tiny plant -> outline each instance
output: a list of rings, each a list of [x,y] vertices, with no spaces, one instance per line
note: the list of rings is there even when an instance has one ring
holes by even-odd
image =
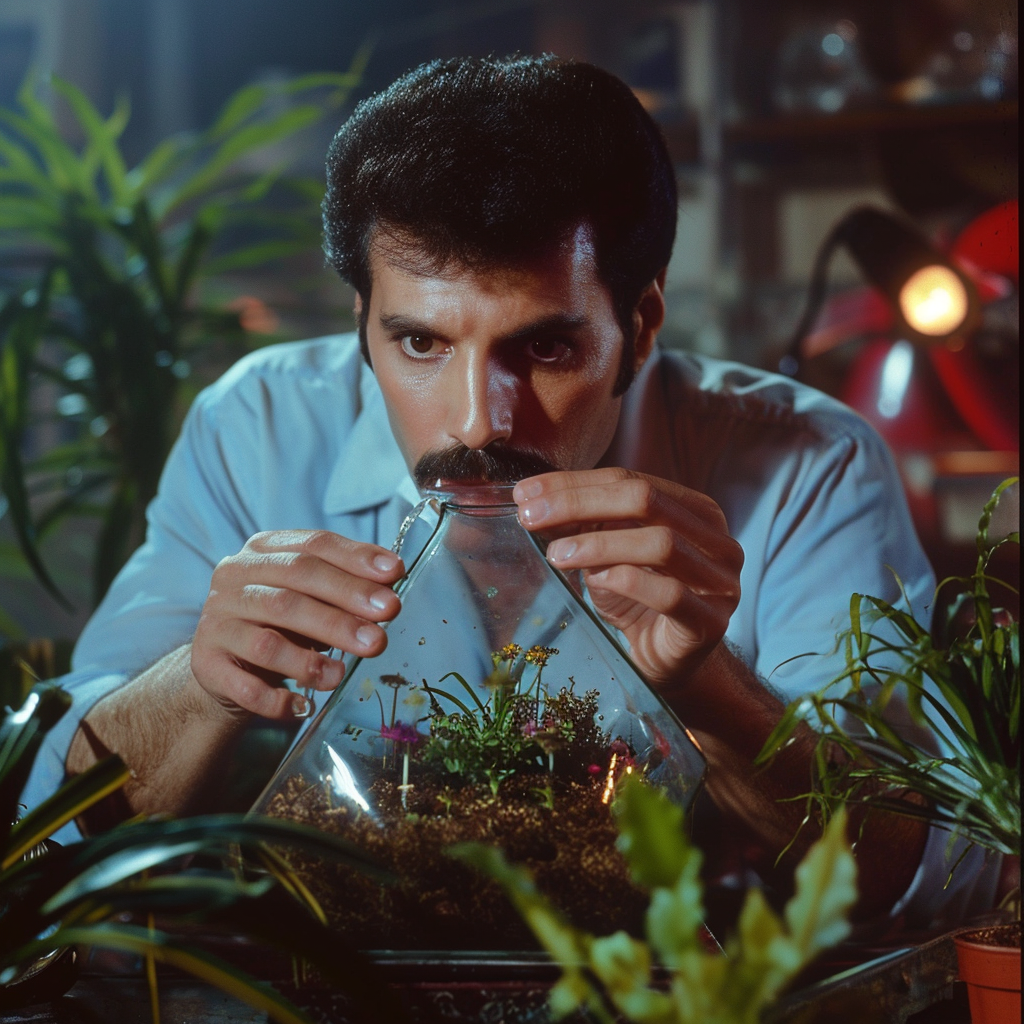
[[[542,678],[549,660],[558,654],[557,649],[537,645],[524,650],[518,644],[509,644],[492,654],[493,671],[484,682],[490,694],[484,701],[463,675],[451,671],[438,682],[455,679],[466,698],[423,681],[423,689],[430,699],[429,734],[419,755],[425,765],[439,766],[471,783],[487,783],[495,795],[504,780],[520,772],[553,772],[556,756],[569,775],[585,773],[609,744],[597,723],[597,691],[588,691],[581,697],[575,694],[571,685],[551,694]],[[446,713],[439,698],[449,701],[458,710]]]

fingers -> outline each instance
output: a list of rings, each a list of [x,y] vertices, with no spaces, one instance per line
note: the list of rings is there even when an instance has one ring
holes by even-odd
[[[198,683],[223,705],[274,718],[293,716],[293,694],[279,685],[285,679],[293,679],[303,688],[331,690],[341,682],[344,664],[321,653],[331,647],[367,658],[382,652],[388,639],[380,624],[397,616],[401,603],[390,587],[404,572],[403,562],[391,552],[374,545],[360,544],[326,531],[276,531],[255,535],[237,555],[226,558],[216,567],[192,644],[192,671]]]
[[[740,545],[728,535],[716,537],[713,545],[697,546],[690,538],[666,526],[635,527],[580,534],[555,540],[547,548],[547,558],[562,571],[589,569],[593,570],[620,565],[643,567],[687,582],[688,587],[698,593],[718,593],[738,599],[738,576],[744,559]]]
[[[720,639],[738,602],[738,590],[710,591],[698,590],[677,578],[656,573],[635,565],[616,565],[595,573],[586,573],[586,583],[597,608],[617,628],[628,631],[638,617],[653,613],[679,625],[688,645],[695,647]]]
[[[573,523],[585,530],[586,525],[617,522],[667,525],[690,531],[707,529],[716,532],[728,532],[725,517],[718,505],[708,496],[679,484],[627,470],[609,467],[590,471],[549,473],[517,483],[513,493],[519,507],[520,520],[527,529],[552,531]]]
[[[215,690],[204,686],[214,699],[229,711],[236,714],[239,710],[269,719],[282,720],[305,717],[309,701],[285,687],[276,684],[263,672],[251,665],[239,663],[224,651],[197,650],[193,645],[191,668],[197,681],[212,674],[216,676],[219,685]],[[335,663],[343,671],[340,661]],[[334,686],[340,681],[341,671]]]

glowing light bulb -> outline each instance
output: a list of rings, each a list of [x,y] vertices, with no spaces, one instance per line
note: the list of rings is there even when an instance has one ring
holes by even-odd
[[[900,307],[907,324],[919,333],[934,337],[942,337],[952,333],[963,324],[968,312],[969,300],[964,284],[954,271],[947,267],[935,264],[924,267],[914,273],[901,288],[899,296]]]

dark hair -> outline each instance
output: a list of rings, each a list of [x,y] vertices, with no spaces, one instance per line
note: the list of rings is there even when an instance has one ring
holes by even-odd
[[[371,290],[369,248],[376,228],[412,243],[434,268],[454,263],[479,268],[527,262],[567,240],[582,224],[590,227],[599,275],[609,290],[627,345],[617,391],[625,390],[632,375],[632,315],[642,291],[668,263],[675,236],[677,189],[672,165],[659,129],[623,81],[594,66],[546,55],[541,57],[463,58],[433,61],[409,72],[385,90],[361,102],[333,140],[327,156],[327,188],[323,206],[326,260],[364,297],[364,317],[360,327],[365,351],[365,313]]]

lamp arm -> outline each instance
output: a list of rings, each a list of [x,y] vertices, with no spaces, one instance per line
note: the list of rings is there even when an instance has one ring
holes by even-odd
[[[781,373],[796,378],[802,366],[801,350],[804,340],[810,332],[819,313],[827,292],[827,272],[832,256],[843,239],[845,225],[841,220],[830,231],[821,244],[816,255],[808,287],[807,299],[802,315],[795,328],[785,351],[779,361],[778,368]]]

